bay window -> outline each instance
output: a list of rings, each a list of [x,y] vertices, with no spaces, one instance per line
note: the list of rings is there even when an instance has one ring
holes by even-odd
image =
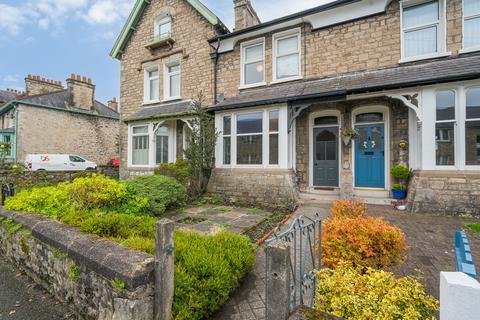
[[[167,65],[165,66],[164,89],[165,100],[177,99],[181,99],[181,73],[180,64],[176,63],[175,64]]]
[[[241,82],[242,86],[249,86],[261,84],[265,83],[265,69],[264,46],[264,41],[263,38],[261,42],[256,41],[252,44],[253,43],[242,44],[241,57],[242,64],[241,77]]]
[[[480,165],[480,87],[474,87],[466,90],[466,102],[465,137],[465,151],[466,165]]]
[[[477,47],[480,48],[480,2],[477,0],[463,0],[463,17],[464,21],[463,26],[463,45],[464,49],[473,48]]]
[[[148,126],[138,126],[136,127],[132,127],[132,153],[131,151],[132,159],[132,165],[148,165],[149,161],[149,130]]]
[[[402,58],[408,58],[426,56],[438,53],[445,51],[444,36],[444,27],[443,0],[436,0],[438,1],[419,2],[406,1],[402,2]]]
[[[436,143],[436,166],[451,166],[455,165],[455,135],[456,113],[456,102],[455,91],[451,90],[445,90],[436,92],[436,123],[435,127]]]
[[[292,34],[291,30],[286,33],[281,33],[274,35],[274,47],[273,66],[274,70],[273,75],[273,80],[276,81],[293,80],[301,77],[300,66],[301,68],[300,39],[300,30],[296,30]]]
[[[216,127],[221,133],[218,139],[216,155],[216,163],[217,167],[227,166],[230,167],[271,167],[286,168],[288,165],[288,143],[287,120],[287,108],[283,106],[277,107],[270,107],[263,109],[255,109],[251,111],[242,111],[216,115]]]
[[[147,69],[145,71],[144,96],[144,102],[155,102],[159,100],[159,72],[157,67],[149,69]]]

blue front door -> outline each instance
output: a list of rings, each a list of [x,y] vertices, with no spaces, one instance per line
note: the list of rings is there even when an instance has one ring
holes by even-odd
[[[355,187],[376,188],[385,188],[385,159],[384,136],[384,124],[370,124],[366,125],[358,125],[355,127],[359,134],[355,141]]]

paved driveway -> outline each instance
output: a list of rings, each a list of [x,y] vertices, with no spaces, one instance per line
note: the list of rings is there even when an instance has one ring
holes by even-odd
[[[0,320],[50,320],[73,319],[69,313],[66,306],[61,304],[56,304],[49,294],[39,289],[29,280],[27,276],[20,274],[16,268],[2,256],[0,254]]]
[[[455,265],[454,238],[455,230],[462,228],[463,224],[469,222],[480,222],[480,219],[437,216],[400,212],[386,206],[369,206],[369,212],[374,216],[380,216],[399,227],[405,232],[408,244],[410,248],[408,261],[403,265],[393,270],[398,276],[409,275],[422,275],[427,292],[439,298],[439,271],[454,271]],[[263,248],[259,248],[257,254],[257,262],[253,269],[227,303],[214,319],[218,320],[241,319],[264,319],[265,301],[265,259]],[[322,219],[329,218],[330,204],[311,203],[302,206],[297,212],[295,216],[304,215],[311,217],[318,213]],[[467,231],[472,249],[474,261],[480,266],[480,236],[473,234],[473,232]]]

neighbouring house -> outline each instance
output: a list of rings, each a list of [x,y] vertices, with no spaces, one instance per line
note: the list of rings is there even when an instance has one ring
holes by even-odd
[[[107,165],[113,157],[118,157],[118,145],[119,123],[118,103],[114,97],[106,106],[95,99],[95,86],[90,78],[72,74],[70,78],[66,80],[67,85],[65,89],[61,82],[30,75],[25,78],[25,92],[10,90],[0,90],[0,140],[11,145],[7,159],[13,162],[24,162],[26,154],[45,153],[73,154],[81,156],[95,162],[99,165]]]
[[[185,55],[181,61],[182,97],[190,97],[201,88],[210,95],[207,101],[220,133],[216,149],[216,167],[210,180],[209,191],[213,194],[271,205],[291,204],[301,199],[332,199],[356,195],[374,203],[390,203],[391,167],[397,164],[407,165],[413,172],[409,188],[408,203],[413,210],[460,214],[477,214],[480,206],[480,28],[480,6],[478,0],[340,0],[267,22],[260,22],[249,0],[234,0],[235,28],[230,33],[212,13],[210,25],[192,1],[139,1],[112,52],[122,63],[122,105],[128,106],[121,119],[129,125],[123,125],[122,156],[129,163],[124,172],[152,170],[163,152],[157,129],[182,115],[188,117],[188,108],[165,102],[146,103],[146,97],[161,101],[170,95],[157,93],[167,90],[172,82],[168,64],[177,49]],[[172,6],[179,10],[167,20],[168,39],[162,47],[153,50],[149,38],[161,33],[164,13]],[[350,140],[341,134],[347,130],[355,130],[358,136]],[[181,133],[177,126],[172,142],[180,140]],[[184,33],[190,41],[178,42],[176,32],[180,40]],[[196,18],[183,23],[190,13]],[[150,73],[149,63],[153,60],[155,65]],[[168,161],[175,161],[175,155],[170,155]]]

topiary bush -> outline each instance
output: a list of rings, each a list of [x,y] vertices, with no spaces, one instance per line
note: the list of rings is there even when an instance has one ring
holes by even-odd
[[[322,261],[325,266],[330,267],[336,267],[344,261],[350,262],[354,266],[359,266],[377,268],[384,268],[400,264],[405,261],[408,248],[405,242],[405,235],[400,229],[387,223],[381,218],[368,217],[345,217],[341,219],[330,219],[325,221],[323,225],[322,236]]]
[[[190,174],[189,169],[189,164],[187,160],[179,158],[175,163],[165,163],[161,165],[155,169],[155,175],[161,175],[171,177],[175,179],[183,185],[187,186]]]
[[[159,175],[152,175],[148,176],[144,176],[136,177],[125,182],[130,191],[139,196],[148,199],[148,210],[150,214],[158,216],[164,213],[167,209],[180,206],[185,204],[186,194],[186,188],[173,178]]]
[[[347,265],[342,265],[335,270],[329,269],[323,269],[317,272],[317,282],[315,306],[315,310],[332,314],[338,317],[354,320],[386,319],[393,320],[406,319],[404,320],[436,319],[435,314],[439,309],[439,303],[434,297],[427,295],[424,288],[420,283],[418,278],[412,276],[396,279],[393,273],[371,269],[363,270],[353,268]]]
[[[367,217],[367,208],[365,204],[353,198],[350,199],[338,200],[333,202],[331,210],[332,218],[334,219],[348,217]]]
[[[410,173],[409,169],[405,166],[401,165],[396,165],[392,167],[390,171],[392,176],[397,179],[406,179],[408,178]]]

